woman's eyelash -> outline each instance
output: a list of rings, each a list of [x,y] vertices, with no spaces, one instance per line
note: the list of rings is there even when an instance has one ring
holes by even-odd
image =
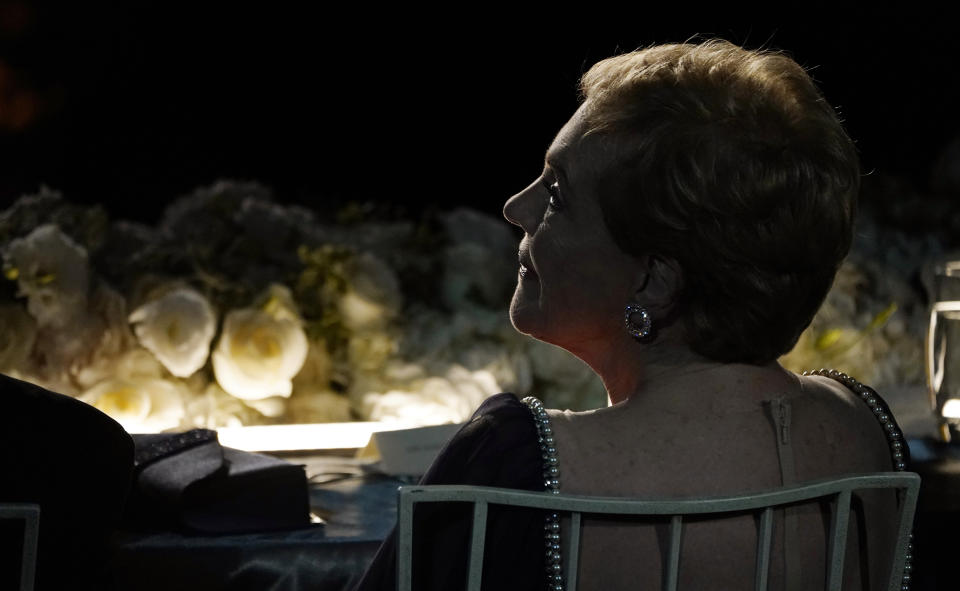
[[[560,209],[562,205],[559,194],[559,183],[555,182],[551,183],[544,179],[543,183],[549,195],[548,206],[553,209]]]

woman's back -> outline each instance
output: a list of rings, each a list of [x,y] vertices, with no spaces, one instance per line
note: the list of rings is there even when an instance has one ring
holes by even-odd
[[[892,463],[886,437],[872,410],[852,392],[828,378],[802,377],[797,380],[784,372],[755,370],[731,380],[716,375],[697,390],[638,398],[608,408],[584,413],[552,412],[561,472],[561,489],[563,493],[650,498],[706,497],[776,488],[780,485],[854,473],[890,471]],[[629,523],[585,518],[580,563],[581,589],[659,588],[668,532],[667,521]],[[757,539],[756,519],[748,515],[719,520],[687,520],[683,537],[680,589],[753,589]],[[892,492],[864,493],[854,502],[848,547],[844,589],[882,589],[892,557],[885,541],[895,539],[896,498]],[[784,522],[782,514],[775,520],[771,589],[820,589],[824,582],[828,509],[813,505],[797,507],[795,538],[800,559],[791,561],[791,578],[800,582],[796,587],[784,586]],[[860,583],[869,577],[870,585]]]

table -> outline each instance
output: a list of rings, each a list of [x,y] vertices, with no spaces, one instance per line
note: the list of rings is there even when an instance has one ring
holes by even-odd
[[[396,489],[405,481],[389,476],[364,473],[359,463],[341,458],[293,458],[296,463],[305,463],[311,481],[310,500],[312,511],[324,519],[325,523],[298,530],[240,535],[198,536],[170,532],[150,533],[122,533],[115,539],[114,570],[117,589],[127,591],[247,590],[292,591],[302,589],[332,591],[350,589],[363,573],[383,539],[388,535],[396,519]]]

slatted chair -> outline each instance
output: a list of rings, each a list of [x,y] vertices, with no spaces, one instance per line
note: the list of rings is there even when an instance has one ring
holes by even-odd
[[[32,591],[34,586],[38,541],[40,508],[38,504],[22,503],[0,503],[0,521],[23,521],[24,525],[19,577],[20,591]]]
[[[900,506],[895,554],[887,589],[894,591],[901,589],[901,581],[920,483],[919,475],[907,472],[889,472],[819,480],[763,492],[719,497],[676,500],[647,500],[553,494],[500,488],[450,485],[410,486],[400,488],[398,508],[398,587],[400,591],[410,591],[412,582],[413,505],[425,502],[468,502],[473,504],[473,523],[469,554],[467,591],[480,591],[488,504],[498,504],[569,513],[571,521],[569,542],[564,551],[566,590],[576,590],[582,514],[624,516],[669,516],[671,520],[667,567],[664,574],[663,589],[675,591],[678,583],[682,532],[686,516],[722,516],[729,513],[749,511],[759,515],[755,587],[759,591],[768,589],[774,510],[799,502],[829,499],[833,507],[830,526],[828,568],[826,587],[829,591],[839,591],[841,587],[852,493],[872,489],[897,489],[900,493]]]

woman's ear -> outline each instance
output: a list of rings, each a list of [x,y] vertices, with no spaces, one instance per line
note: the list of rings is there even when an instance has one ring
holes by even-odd
[[[647,307],[668,310],[672,307],[683,285],[683,273],[681,267],[674,259],[657,255],[650,255],[645,257],[646,265],[646,272],[637,277],[636,298]]]

